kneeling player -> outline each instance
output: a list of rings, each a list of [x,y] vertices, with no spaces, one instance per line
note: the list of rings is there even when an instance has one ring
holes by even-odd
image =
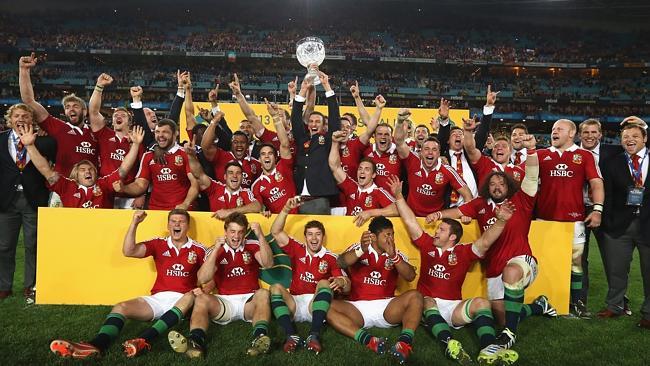
[[[284,330],[287,337],[283,348],[285,352],[290,353],[303,343],[296,331],[291,319],[298,321],[307,321],[312,323],[310,334],[306,341],[306,345],[309,350],[318,354],[322,349],[320,342],[320,330],[325,320],[333,295],[333,291],[349,291],[349,282],[337,264],[337,256],[322,246],[325,236],[325,229],[322,223],[318,221],[309,221],[304,228],[304,232],[306,244],[301,243],[290,237],[284,230],[286,219],[289,213],[300,205],[300,196],[289,199],[282,210],[276,218],[271,228],[271,232],[277,243],[290,258],[293,275],[289,291],[279,283],[271,285],[271,307],[276,318]]]
[[[475,325],[481,348],[477,361],[483,365],[502,364],[513,364],[518,358],[518,354],[514,351],[498,345],[496,340],[492,314],[489,301],[483,298],[462,299],[462,286],[467,273],[474,262],[483,257],[502,232],[506,222],[511,218],[514,208],[512,204],[505,202],[495,210],[496,221],[481,237],[471,244],[458,244],[463,233],[463,229],[460,223],[451,219],[444,219],[439,225],[433,237],[426,233],[418,223],[415,215],[406,202],[402,194],[402,184],[395,176],[389,179],[392,192],[396,195],[396,205],[413,244],[420,250],[421,272],[417,288],[424,297],[424,314],[426,326],[437,339],[446,345],[446,355],[461,364],[471,364],[472,360],[458,341],[453,339],[449,327],[459,328],[471,323]]]
[[[369,231],[364,232],[360,242],[351,246],[348,250],[339,256],[338,261],[340,267],[349,271],[352,287],[347,301],[334,300],[327,315],[328,322],[339,332],[354,339],[378,354],[385,353],[386,339],[371,336],[365,328],[375,327],[388,328],[402,324],[402,331],[390,352],[402,363],[410,356],[415,330],[420,322],[423,304],[422,294],[413,289],[398,296],[394,296],[398,277],[410,282],[414,280],[416,275],[414,267],[409,264],[406,257],[395,248],[393,224],[386,218],[379,216],[372,219],[369,225]]]
[[[129,358],[149,349],[151,341],[158,335],[177,323],[192,306],[195,297],[193,291],[200,292],[196,289],[197,279],[197,272],[203,263],[206,252],[205,248],[188,237],[190,217],[187,211],[175,208],[168,214],[168,226],[169,236],[165,238],[157,238],[136,245],[136,231],[139,224],[146,218],[145,211],[136,211],[124,240],[123,252],[126,257],[142,258],[152,256],[156,265],[157,277],[151,292],[151,296],[144,296],[122,302],[114,306],[96,336],[90,342],[72,342],[60,339],[52,341],[50,345],[51,351],[62,357],[85,358],[103,353],[117,337],[127,319],[146,321],[156,319],[155,323],[141,334],[139,338],[129,340],[123,343],[124,351]],[[183,275],[179,275],[174,269],[178,267],[184,271]]]
[[[175,331],[169,332],[168,339],[174,351],[186,354],[189,358],[201,357],[206,347],[206,333],[210,320],[222,326],[237,320],[242,320],[253,323],[253,344],[246,353],[253,356],[268,352],[271,342],[268,333],[268,324],[271,315],[268,290],[260,288],[258,280],[260,268],[270,268],[273,264],[273,257],[271,249],[265,240],[259,223],[251,223],[250,227],[256,236],[256,240],[247,238],[248,221],[245,215],[240,213],[233,213],[225,218],[224,225],[225,235],[217,238],[215,244],[198,273],[199,283],[207,284],[214,279],[219,295],[200,294],[196,297],[190,323],[190,332],[188,338]]]

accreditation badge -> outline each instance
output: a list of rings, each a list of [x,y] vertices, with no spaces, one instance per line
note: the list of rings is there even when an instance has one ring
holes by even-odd
[[[627,200],[626,205],[631,206],[639,207],[642,206],[643,195],[644,193],[645,187],[629,187],[628,189]]]

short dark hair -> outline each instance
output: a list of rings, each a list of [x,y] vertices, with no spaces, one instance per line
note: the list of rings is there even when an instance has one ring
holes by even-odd
[[[376,163],[370,158],[368,157],[364,157],[359,161],[359,165],[363,162],[367,162],[371,164],[372,166],[373,173],[376,173],[377,171]]]
[[[225,230],[230,223],[235,223],[247,229],[249,225],[249,223],[245,214],[237,212],[233,212],[225,218],[224,223],[224,228]]]
[[[197,135],[199,130],[204,129],[204,130],[207,129],[207,125],[206,124],[198,123],[192,128],[191,132],[192,130],[193,135]]]
[[[383,216],[377,216],[372,219],[369,225],[369,231],[374,234],[377,235],[382,231],[388,229],[393,229],[393,225],[391,221],[390,220]]]
[[[322,117],[323,121],[324,124],[327,117],[322,113],[318,111],[312,111],[309,116],[316,115],[318,115]]]
[[[519,187],[515,180],[509,175],[504,172],[500,171],[494,171],[489,173],[483,181],[483,184],[479,188],[479,196],[485,198],[485,199],[490,198],[489,189],[490,180],[495,176],[498,176],[503,178],[506,184],[508,191],[505,198],[511,198],[519,189]]]
[[[375,129],[375,134],[377,130],[377,129],[381,127],[388,127],[390,130],[392,135],[393,131],[393,127],[387,123],[383,122],[378,124]]]
[[[526,125],[522,123],[517,123],[512,126],[510,130],[510,133],[512,133],[512,131],[516,129],[520,129],[524,130],[527,135],[528,133],[528,129]]]
[[[319,221],[315,220],[310,220],[312,221],[307,222],[304,227],[304,231],[303,234],[306,235],[307,230],[311,228],[316,228],[320,230],[325,237],[326,233],[326,232],[323,224]]]
[[[431,135],[426,138],[428,139],[425,139],[424,143],[429,142],[434,142],[438,144],[440,147],[440,142],[438,138],[435,136]]]
[[[427,126],[423,124],[420,124],[416,126],[414,130],[419,129],[417,128],[422,128],[422,127],[426,129],[428,134],[432,133],[431,132],[428,126]]]
[[[231,140],[235,140],[233,139],[237,136],[241,136],[245,137],[247,142],[249,141],[249,136],[245,133],[239,130],[238,130],[234,132],[233,132]]]
[[[178,131],[178,126],[174,120],[166,118],[159,120],[157,127],[167,126],[171,129],[173,134],[176,134]]]
[[[278,155],[278,151],[276,147],[273,144],[269,143],[264,143],[260,145],[260,152],[261,150],[261,149],[267,147],[272,149],[275,155]]]
[[[190,215],[188,211],[184,209],[180,209],[176,208],[174,209],[172,209],[168,214],[168,222],[172,215],[180,215],[185,216],[186,220],[187,218],[188,224],[190,221]]]
[[[643,137],[646,137],[647,133],[647,132],[641,125],[633,123],[625,123],[621,128],[620,132],[622,133],[624,131],[630,129],[636,128],[640,130],[642,134]]]
[[[224,172],[228,170],[229,167],[234,166],[238,167],[239,169],[243,171],[243,168],[241,164],[235,160],[231,160],[233,161],[230,161],[225,165]]]
[[[456,235],[456,239],[454,242],[454,244],[458,243],[463,235],[463,228],[461,224],[457,221],[453,219],[448,218],[444,218],[443,217],[442,222],[448,224],[450,227],[450,235]]]

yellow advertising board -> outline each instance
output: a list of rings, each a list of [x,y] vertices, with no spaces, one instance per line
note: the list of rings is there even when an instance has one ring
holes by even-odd
[[[224,114],[230,128],[234,131],[239,130],[239,124],[245,117],[237,103],[219,103],[219,107]],[[438,113],[437,109],[425,108],[411,108],[411,119],[415,125],[422,124],[430,126],[431,117],[437,117]],[[262,104],[251,104],[252,108],[259,117],[262,122],[267,129],[274,130],[274,128],[271,117],[268,113],[266,105]],[[387,108],[382,111],[381,122],[385,122],[394,126],[399,108]],[[450,117],[452,121],[460,122],[462,118],[469,118],[469,110],[454,109],[450,111]],[[188,140],[186,129],[186,119],[183,107],[180,117],[181,141]],[[340,111],[341,115],[345,113],[353,113],[359,120],[359,114],[357,108],[352,106],[340,106]],[[210,109],[211,107],[208,102],[195,102],[195,115],[198,115],[199,108]],[[327,115],[327,106],[317,105],[315,110]],[[360,133],[366,128],[358,122],[357,132]],[[288,105],[282,103],[280,107],[285,109],[291,111]],[[375,108],[371,106],[366,109],[372,115]]]
[[[137,259],[123,257],[122,252],[123,239],[131,220],[134,211],[101,209],[94,210],[66,208],[39,208],[37,275],[37,304],[99,304],[110,305],[126,299],[149,294],[155,278],[155,267],[152,258]],[[529,235],[533,252],[539,262],[539,273],[537,279],[526,291],[525,301],[529,302],[541,294],[546,294],[562,315],[568,312],[570,279],[571,245],[573,234],[572,223],[543,222],[533,221]],[[365,227],[357,228],[350,216],[317,216],[293,215],[287,219],[286,231],[302,242],[304,225],[308,220],[317,219],[323,222],[326,229],[326,247],[335,253],[339,253],[358,240]],[[206,246],[211,246],[216,237],[223,234],[223,223],[210,217],[209,212],[191,212],[192,219],[189,236]],[[137,240],[142,241],[152,238],[166,236],[167,211],[148,211],[148,218],[138,227]],[[406,254],[419,273],[419,251],[411,244],[406,231],[399,218],[390,218],[395,227],[397,248]],[[463,289],[463,297],[485,296],[486,290],[484,274],[477,263],[467,276]],[[471,242],[479,236],[478,226],[474,223],[464,226],[463,242]],[[260,223],[265,233],[269,232],[274,216],[268,219],[258,214],[248,214],[249,221],[256,221]],[[398,292],[416,287],[417,279],[410,283],[399,282]],[[435,229],[435,225],[425,225],[425,231],[432,233]],[[419,219],[423,226],[425,220]]]

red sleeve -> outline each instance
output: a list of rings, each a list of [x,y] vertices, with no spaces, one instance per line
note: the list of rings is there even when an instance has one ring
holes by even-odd
[[[104,127],[97,131],[92,133],[98,141],[107,137],[106,135],[114,131],[110,129],[105,125]]]
[[[403,161],[403,162],[408,173],[409,172],[416,171],[420,168],[421,164],[419,157],[418,157],[411,151],[410,151],[408,156],[404,159],[399,158]]]
[[[59,137],[63,133],[65,133],[66,126],[65,122],[61,120],[50,115],[46,119],[39,124],[40,127],[44,129],[47,133],[55,138]]]
[[[156,257],[155,256],[156,252],[156,244],[159,240],[163,240],[161,239],[153,239],[144,242],[139,245],[145,245],[146,250],[145,255],[145,257],[152,256]]]
[[[421,249],[430,246],[432,246],[434,241],[433,237],[424,231],[423,231],[421,236],[418,238],[414,240],[412,240],[412,243],[417,247]]]
[[[244,205],[257,201],[251,190],[247,189],[242,189],[242,195],[244,198]]]
[[[460,254],[466,258],[470,262],[477,261],[475,260],[479,260],[483,257],[478,256],[474,251],[473,248],[473,244],[457,244],[456,249],[454,250],[458,250]]]
[[[602,176],[598,166],[596,163],[592,153],[588,152],[587,153],[583,153],[582,155],[585,159],[586,178],[589,180],[597,178],[601,178],[602,180]]]
[[[387,191],[382,188],[378,188],[377,191],[377,195],[376,195],[379,201],[380,206],[383,208],[388,206],[392,204],[395,200]]]
[[[48,187],[51,191],[55,192],[61,196],[63,196],[66,191],[73,190],[77,187],[77,183],[70,179],[59,174],[59,179],[51,186],[48,182]]]
[[[259,242],[256,240],[247,240],[245,246],[246,244],[245,249],[249,251],[250,251],[251,255],[255,255],[256,253],[260,251],[260,249]]]
[[[280,158],[276,167],[284,176],[293,175],[293,170],[294,160],[292,155],[292,158],[287,159],[283,158]]]
[[[189,159],[187,155],[183,150],[181,156],[182,156],[184,160],[184,164],[186,175],[187,175],[191,174],[191,170],[189,162]]]
[[[150,162],[152,161],[153,157],[153,153],[151,152],[147,152],[145,153],[144,153],[141,160],[139,169],[136,175],[136,178],[141,178],[145,179],[150,182],[151,180]]]
[[[528,211],[532,211],[534,207],[536,200],[536,196],[531,196],[527,194],[527,193],[520,189],[520,190],[514,195],[513,200],[516,205],[518,204]]]
[[[302,245],[292,237],[289,237],[289,241],[282,249],[289,257],[293,257],[298,253],[298,249],[302,248]]]
[[[119,169],[116,169],[116,170],[109,174],[105,176],[101,177],[97,180],[97,185],[104,191],[111,192],[115,192],[113,185],[114,182],[121,180],[120,176],[119,175]]]
[[[192,142],[194,135],[193,130],[191,129],[186,129],[186,132],[188,136],[190,142],[191,140]]]
[[[478,197],[469,202],[465,203],[458,207],[462,214],[469,217],[476,218],[478,214],[478,211],[479,207],[482,203],[482,198]]]
[[[446,177],[448,180],[449,178],[450,183],[454,190],[457,190],[467,185],[465,181],[463,179],[456,171],[456,170],[447,165],[442,164],[441,166],[441,170]]]
[[[470,165],[473,166],[476,172],[477,176],[482,178],[487,176],[492,168],[492,164],[490,160],[487,156],[481,154],[481,156],[477,162],[472,164],[471,162]]]
[[[215,192],[219,185],[216,181],[211,178],[210,179],[210,183],[206,189],[201,192],[207,193],[205,194],[209,197],[217,193]]]
[[[356,192],[358,188],[358,184],[352,180],[349,176],[346,176],[346,179],[342,182],[338,184],[339,188],[347,195],[351,194],[356,193]]]
[[[359,138],[354,138],[356,139],[349,140],[347,144],[349,150],[351,155],[356,156],[360,156],[368,146],[362,143]]]

